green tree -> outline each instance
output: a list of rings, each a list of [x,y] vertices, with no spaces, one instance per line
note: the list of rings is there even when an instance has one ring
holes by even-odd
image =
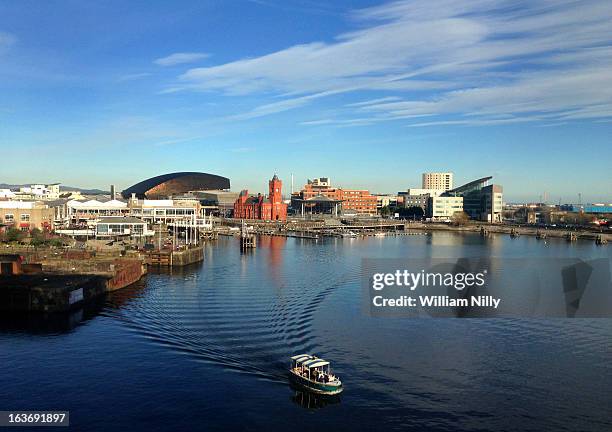
[[[381,208],[381,215],[384,217],[388,217],[392,212],[391,208],[389,206],[385,206]]]
[[[49,245],[55,247],[60,247],[64,246],[64,242],[59,238],[54,238],[49,240]]]
[[[35,247],[45,245],[46,241],[44,234],[40,229],[36,228],[35,228],[30,231],[30,244]]]
[[[6,231],[5,236],[5,238],[7,242],[16,242],[20,241],[24,239],[26,235],[26,233],[18,229],[14,228],[10,228]]]

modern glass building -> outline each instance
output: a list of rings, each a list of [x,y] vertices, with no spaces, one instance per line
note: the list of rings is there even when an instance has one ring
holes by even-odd
[[[502,186],[488,183],[493,178],[489,176],[468,183],[443,193],[442,196],[448,196],[463,197],[463,209],[472,219],[490,222],[502,222],[503,200],[503,190]]]

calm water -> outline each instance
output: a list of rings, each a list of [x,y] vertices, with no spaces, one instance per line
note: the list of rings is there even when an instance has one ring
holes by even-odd
[[[315,243],[307,239],[261,238],[258,250],[241,256],[236,239],[223,238],[207,247],[205,263],[178,271],[150,274],[139,284],[110,295],[106,301],[66,318],[4,322],[0,328],[0,409],[70,410],[71,424],[79,430],[226,430],[233,428],[252,430],[501,430],[612,431],[612,319],[413,319],[371,318],[362,313],[360,278],[361,258],[494,256],[499,257],[611,257],[612,248],[581,242],[571,245],[559,239],[544,243],[525,236],[517,239],[438,233],[432,236],[331,240]],[[339,401],[325,401],[291,389],[285,376],[289,355],[308,351],[331,359],[346,388]]]

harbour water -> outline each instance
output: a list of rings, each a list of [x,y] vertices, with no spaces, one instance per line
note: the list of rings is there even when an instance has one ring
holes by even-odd
[[[135,285],[111,294],[105,301],[73,314],[49,320],[4,318],[0,326],[0,410],[69,410],[71,425],[83,431],[130,430],[228,430],[232,428],[254,430],[413,430],[612,431],[612,319],[447,319],[373,318],[363,313],[360,277],[361,258],[493,256],[499,258],[612,258],[612,248],[581,241],[571,244],[558,238],[543,242],[529,237],[463,235],[441,232],[428,236],[315,240],[261,236],[256,250],[241,254],[237,238],[222,238],[206,245],[204,262],[171,272],[151,272]],[[331,360],[346,389],[339,400],[324,400],[289,388],[287,376],[288,356],[306,351]]]

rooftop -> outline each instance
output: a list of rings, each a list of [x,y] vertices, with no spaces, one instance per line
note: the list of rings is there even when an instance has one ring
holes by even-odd
[[[109,223],[107,224],[113,223],[118,224],[116,223],[131,224],[147,224],[144,221],[135,217],[123,217],[119,216],[115,217],[109,216],[111,217],[104,217],[99,219],[98,223]]]
[[[25,209],[44,208],[48,208],[48,206],[39,201],[0,201],[0,209]]]
[[[308,202],[313,203],[324,203],[322,202],[331,203],[338,203],[344,201],[342,200],[335,200],[323,195],[316,195],[316,196],[302,200],[303,199],[297,199],[296,201]]]

